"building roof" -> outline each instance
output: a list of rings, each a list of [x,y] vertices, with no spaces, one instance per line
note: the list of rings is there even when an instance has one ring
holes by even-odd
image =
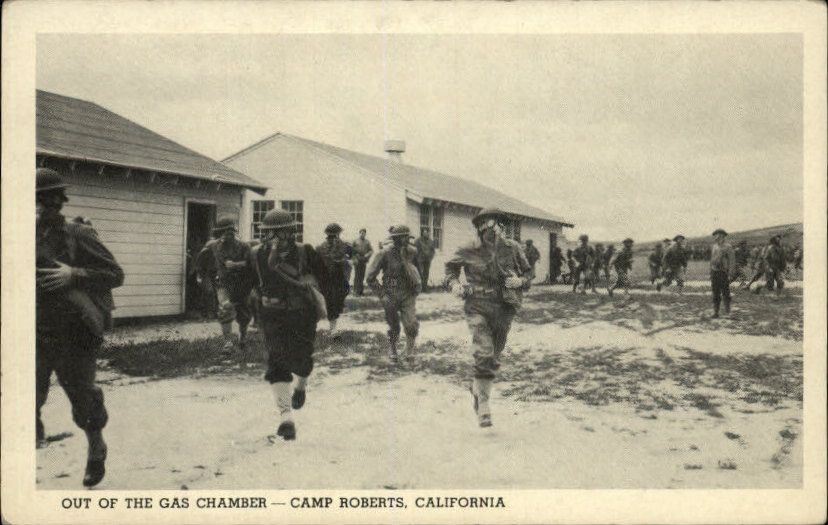
[[[479,183],[438,172],[402,163],[382,157],[369,155],[282,133],[277,133],[227,158],[224,162],[231,160],[276,139],[283,138],[313,149],[323,154],[334,156],[360,169],[388,178],[401,187],[427,199],[450,202],[476,208],[497,207],[509,213],[571,227],[574,225],[564,219]]]
[[[37,89],[36,100],[37,154],[92,162],[183,176],[249,188],[262,193],[267,188],[259,182],[212,159],[185,147],[94,103]]]

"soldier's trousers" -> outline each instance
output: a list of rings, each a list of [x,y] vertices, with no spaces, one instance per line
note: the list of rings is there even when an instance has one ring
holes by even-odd
[[[356,295],[363,296],[364,288],[364,282],[367,264],[366,262],[358,261],[355,263],[354,272],[355,275],[354,280],[354,288]]]
[[[500,357],[505,346],[509,330],[516,311],[512,305],[499,301],[494,298],[472,296],[466,300],[464,308],[467,323],[472,336],[472,349],[474,360],[474,377],[481,379],[494,379],[497,371],[500,366]]]
[[[385,314],[385,318],[389,327],[388,334],[390,342],[396,342],[399,338],[401,330],[400,325],[401,323],[406,335],[410,339],[418,337],[419,325],[416,314],[416,296],[409,296],[401,298],[395,298],[391,296],[385,296],[382,301]]]
[[[667,268],[664,273],[662,281],[662,286],[669,286],[674,279],[678,288],[683,288],[684,285],[685,271],[684,267],[680,267],[674,268]]]
[[[652,266],[652,265],[649,267],[650,271],[650,275],[651,283],[653,283],[661,277],[661,268],[658,266]]]
[[[36,427],[38,440],[44,438],[44,429],[41,419],[41,410],[47,399],[49,392],[52,372],[56,373],[58,381],[63,388],[71,404],[73,420],[77,426],[86,431],[101,430],[106,424],[109,418],[104,405],[103,391],[95,384],[96,362],[96,351],[100,347],[102,339],[88,331],[84,324],[78,323],[53,332],[38,332],[36,339]]]
[[[267,350],[267,370],[264,377],[269,383],[284,382],[290,382],[293,374],[303,377],[308,377],[313,369],[313,355],[317,321],[315,309],[309,308],[275,311],[262,307],[259,312],[260,318],[260,328],[263,332],[265,346]]]
[[[710,274],[712,292],[713,296],[714,312],[718,313],[723,298],[726,310],[729,311],[731,301],[730,280],[727,271],[712,270]]]
[[[252,316],[248,302],[249,300],[249,289],[235,290],[220,286],[216,287],[216,294],[218,305],[218,311],[217,313],[218,321],[222,324],[230,323],[236,320],[241,328],[245,328],[250,323]]]
[[[424,290],[428,288],[429,279],[429,275],[431,262],[430,260],[418,260],[417,263],[418,269],[421,277],[422,289]]]
[[[780,270],[767,270],[765,275],[766,279],[766,286],[768,290],[773,290],[775,285],[777,291],[781,291],[784,287],[785,282],[784,279],[784,272]]]
[[[550,265],[550,274],[549,276],[550,284],[555,284],[557,281],[559,277],[561,272],[561,268],[560,266]]]

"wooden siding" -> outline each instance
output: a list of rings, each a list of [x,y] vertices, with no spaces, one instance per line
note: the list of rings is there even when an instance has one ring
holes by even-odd
[[[116,307],[114,317],[160,316],[183,313],[184,252],[186,217],[185,204],[188,199],[216,203],[217,215],[239,215],[242,189],[228,185],[217,190],[213,184],[196,188],[191,186],[151,183],[140,172],[129,178],[124,178],[121,171],[104,169],[103,175],[98,173],[98,166],[90,164],[78,165],[73,174],[66,163],[50,159],[47,165],[60,171],[70,183],[67,193],[69,201],[64,208],[64,215],[70,220],[78,215],[88,218],[104,243],[125,271],[125,284],[113,291]]]

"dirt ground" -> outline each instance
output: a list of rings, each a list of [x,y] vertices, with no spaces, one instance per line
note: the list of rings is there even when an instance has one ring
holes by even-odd
[[[710,320],[710,292],[699,282],[682,294],[636,288],[631,296],[575,295],[563,286],[533,288],[512,328],[493,402],[494,428],[478,429],[468,393],[471,365],[468,334],[460,301],[444,293],[423,294],[417,303],[422,332],[414,360],[394,367],[385,358],[385,323],[376,298],[350,298],[340,324],[343,337],[331,341],[321,322],[317,342],[317,365],[309,384],[307,405],[296,413],[298,440],[289,443],[270,438],[277,423],[270,391],[263,379],[263,346],[255,331],[250,349],[225,362],[219,356],[218,325],[206,322],[166,323],[118,328],[110,335],[101,354],[99,378],[111,418],[105,432],[110,451],[103,489],[161,489],[350,488],[354,489],[503,488],[797,488],[802,484],[802,290],[792,287],[781,297],[736,292],[733,319]],[[71,420],[69,404],[61,389],[54,384],[43,415],[51,445],[37,452],[39,489],[80,489],[86,440]]]

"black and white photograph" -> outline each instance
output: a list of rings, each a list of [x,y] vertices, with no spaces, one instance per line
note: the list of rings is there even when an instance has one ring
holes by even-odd
[[[29,153],[12,176],[28,182],[11,198],[36,210],[3,226],[4,281],[30,304],[27,345],[13,350],[26,364],[24,401],[14,405],[36,498],[57,494],[54,511],[100,507],[99,495],[117,494],[121,511],[214,511],[213,520],[232,520],[236,510],[256,522],[302,522],[305,508],[319,521],[342,523],[355,508],[367,522],[409,522],[398,512],[424,511],[424,522],[454,521],[467,510],[480,522],[534,520],[508,496],[515,491],[801,491],[809,487],[805,369],[824,366],[824,177],[816,191],[808,173],[806,37],[803,32],[614,32],[606,31],[284,31],[38,31],[33,37]],[[25,235],[30,286],[23,291],[4,266]],[[23,369],[9,369],[4,341],[4,389]],[[4,289],[4,329],[11,303]],[[818,217],[809,235],[808,206]],[[812,362],[806,339],[821,354]],[[824,159],[824,140],[811,146]],[[815,474],[824,491],[824,464]],[[824,437],[824,406],[817,427]]]

